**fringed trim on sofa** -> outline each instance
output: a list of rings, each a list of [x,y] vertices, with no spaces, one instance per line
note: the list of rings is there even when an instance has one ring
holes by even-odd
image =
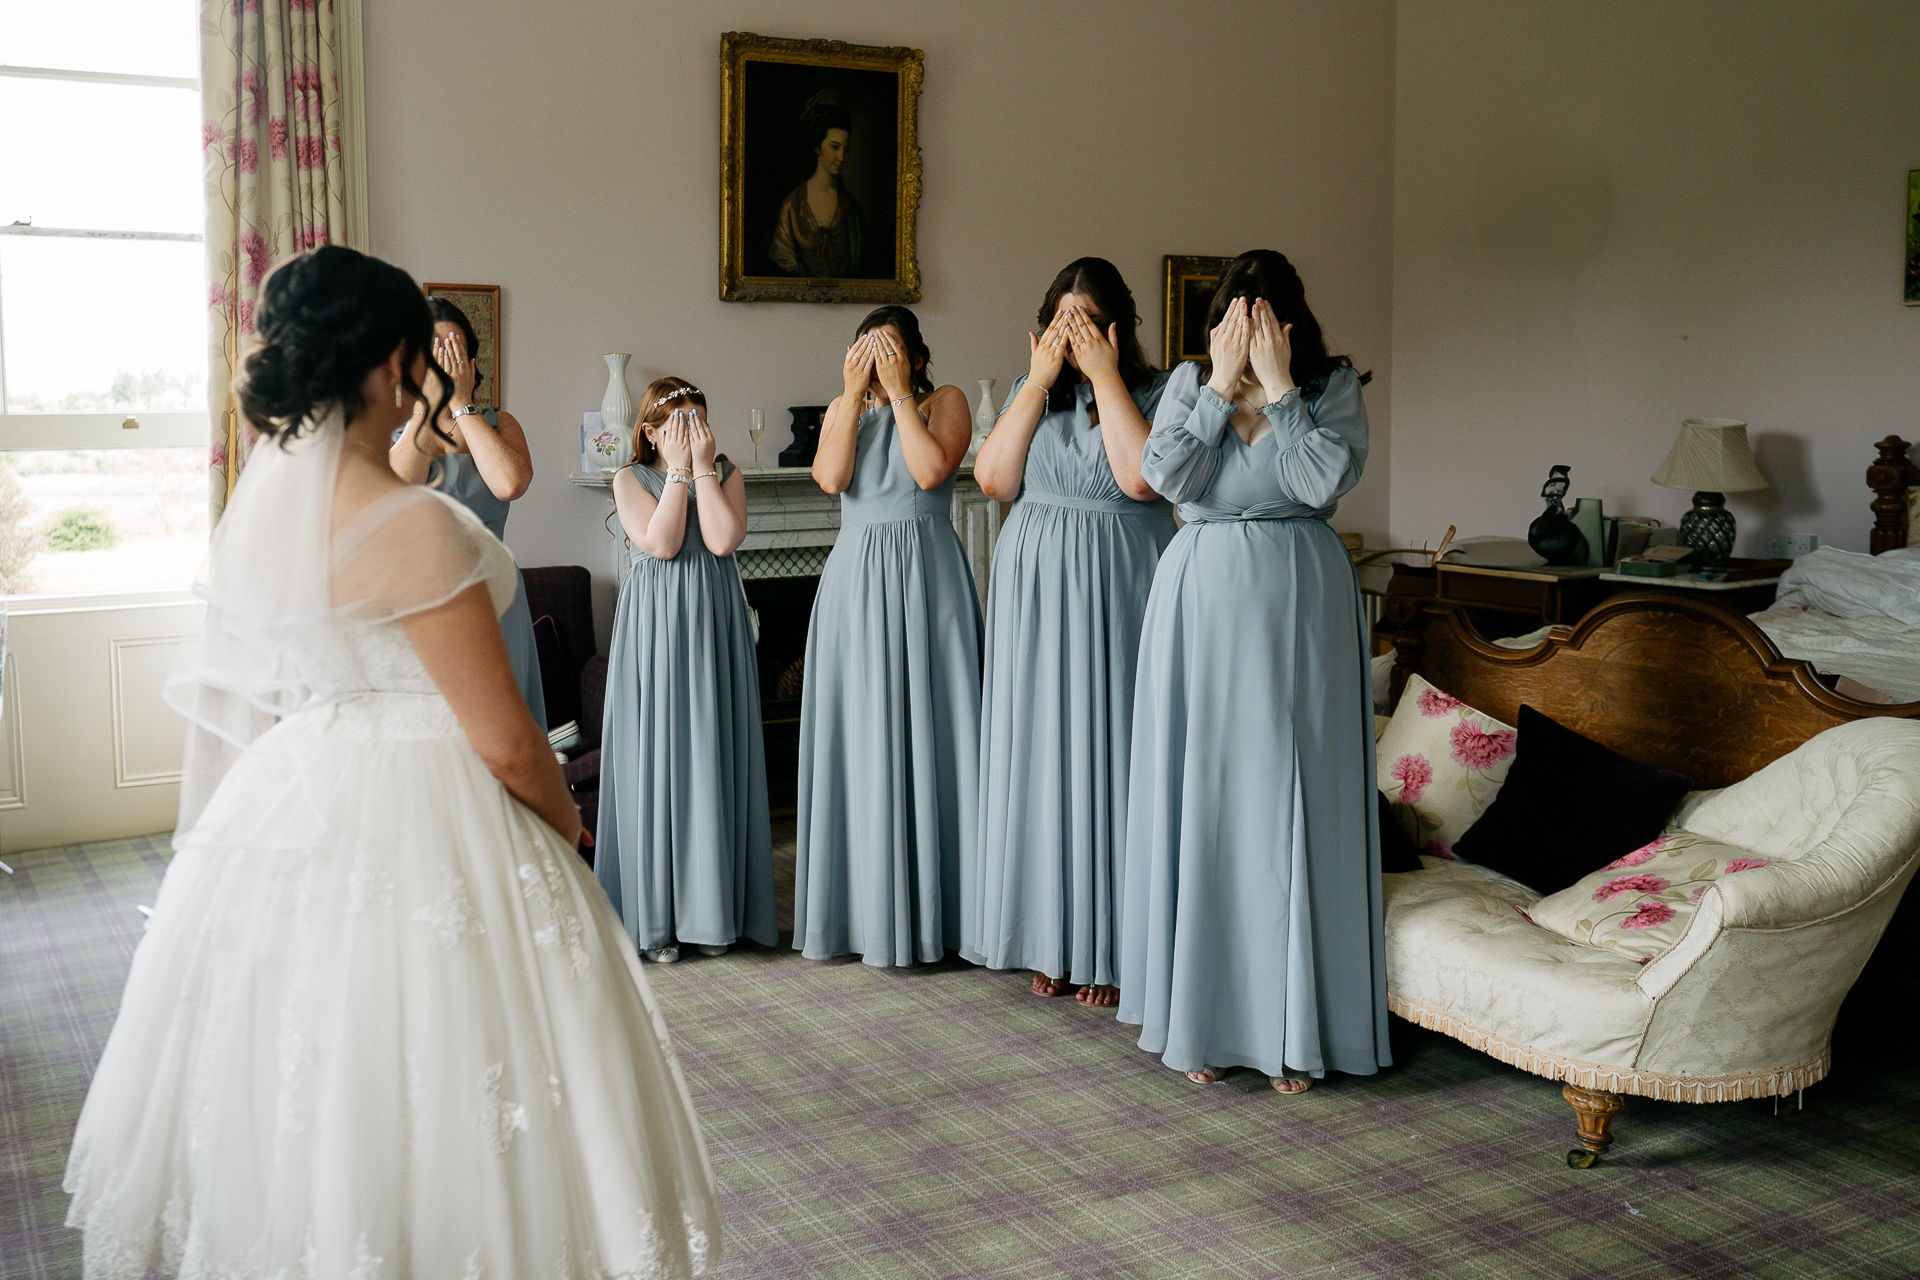
[[[1591,1090],[1689,1103],[1711,1103],[1785,1095],[1819,1082],[1830,1069],[1830,1049],[1824,1049],[1813,1058],[1785,1068],[1720,1076],[1685,1076],[1634,1069],[1543,1052],[1472,1024],[1443,1009],[1402,996],[1389,988],[1389,1010],[1412,1022],[1447,1035],[1520,1069]]]

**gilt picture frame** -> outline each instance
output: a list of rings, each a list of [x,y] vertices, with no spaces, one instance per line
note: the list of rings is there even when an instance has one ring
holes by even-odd
[[[1905,305],[1920,306],[1920,169],[1909,171],[1906,196],[1904,292]]]
[[[1163,345],[1164,367],[1170,370],[1187,361],[1207,362],[1209,358],[1205,318],[1222,275],[1233,258],[1187,255],[1166,255],[1164,278],[1165,303]]]
[[[922,192],[922,157],[917,138],[917,114],[925,54],[916,48],[857,45],[835,40],[800,40],[729,31],[721,36],[721,173],[720,296],[723,301],[868,302],[912,303],[921,299],[915,225]]]
[[[501,302],[503,289],[497,285],[428,282],[422,285],[425,296],[444,298],[462,311],[474,328],[480,350],[473,354],[482,379],[475,388],[475,404],[499,410],[504,404],[504,357]]]

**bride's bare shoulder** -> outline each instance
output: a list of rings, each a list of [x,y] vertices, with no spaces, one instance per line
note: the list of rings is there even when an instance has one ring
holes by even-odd
[[[382,458],[378,465],[353,453],[342,457],[335,485],[331,530],[336,535],[353,523],[358,516],[385,499],[414,487],[394,473]]]

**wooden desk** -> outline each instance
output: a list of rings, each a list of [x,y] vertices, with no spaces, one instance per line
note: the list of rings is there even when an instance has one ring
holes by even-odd
[[[1402,646],[1419,644],[1420,612],[1428,605],[1459,605],[1509,617],[1506,627],[1491,625],[1478,628],[1492,637],[1522,634],[1547,624],[1572,624],[1602,600],[1607,592],[1598,577],[1604,570],[1598,567],[1509,570],[1445,564],[1434,567],[1396,565],[1385,594],[1379,621],[1374,630],[1376,645]]]

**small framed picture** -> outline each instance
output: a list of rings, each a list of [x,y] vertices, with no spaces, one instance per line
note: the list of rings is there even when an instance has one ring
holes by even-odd
[[[483,407],[500,408],[504,402],[504,366],[501,319],[501,287],[496,285],[445,283],[426,283],[423,287],[426,296],[444,298],[462,311],[472,325],[478,340],[479,350],[473,354],[480,377],[475,389],[475,403]]]
[[[1920,170],[1911,170],[1909,175],[1906,204],[1906,255],[1904,285],[1904,299],[1907,306],[1920,306]]]
[[[1165,259],[1165,326],[1163,351],[1164,367],[1170,370],[1185,361],[1205,362],[1209,359],[1206,317],[1222,275],[1233,258],[1183,255],[1168,255]]]
[[[721,42],[721,299],[730,301],[915,302],[921,297],[915,230],[923,176],[916,118],[924,57],[916,48],[853,45],[841,41],[784,39],[727,31]]]

